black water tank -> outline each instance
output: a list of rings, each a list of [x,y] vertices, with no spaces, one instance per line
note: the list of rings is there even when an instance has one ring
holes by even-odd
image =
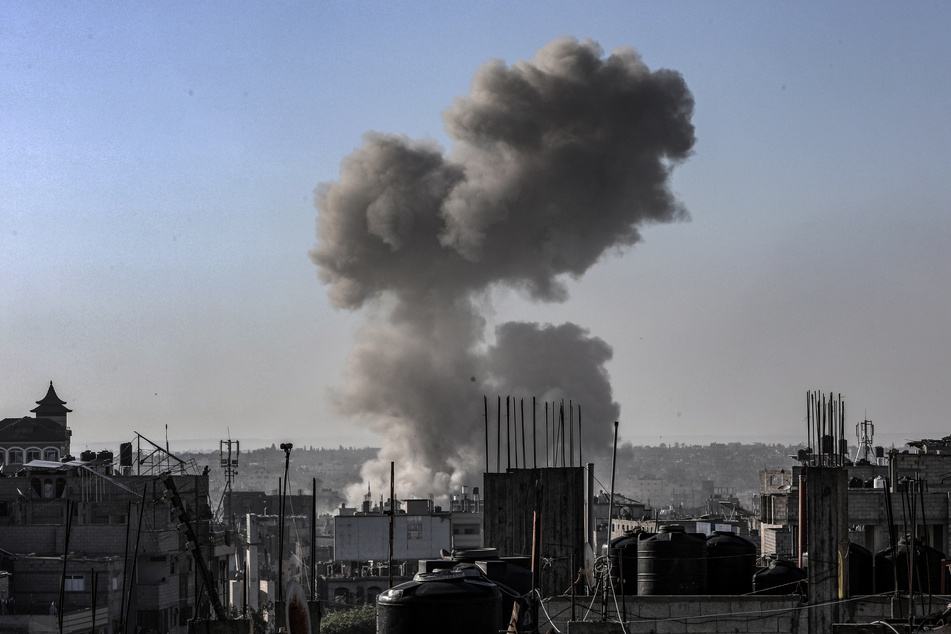
[[[873,555],[869,550],[857,544],[849,542],[848,551],[849,589],[849,596],[856,597],[873,594],[874,590],[873,583]]]
[[[487,547],[480,547],[482,548],[454,549],[451,553],[451,559],[456,562],[470,562],[490,560],[499,558],[498,552],[497,548]]]
[[[97,460],[101,461],[105,463],[112,463],[114,456],[113,452],[108,450],[98,451],[97,457],[96,455]]]
[[[768,567],[762,568],[753,575],[753,592],[758,594],[775,595],[798,594],[805,594],[807,573],[792,562],[784,560],[774,560],[769,563]]]
[[[96,459],[96,452],[89,450],[84,450],[80,455],[80,460],[86,462],[92,461]]]
[[[622,535],[615,538],[608,544],[608,553],[611,569],[611,581],[616,593],[627,595],[637,595],[638,563],[638,543],[655,535],[651,533],[638,529],[627,531]]]
[[[377,634],[417,634],[421,632],[450,632],[462,634],[495,634],[505,627],[502,614],[501,592],[497,586],[473,569],[454,571],[441,571],[417,574],[413,580],[396,586],[379,595],[377,603]]]
[[[895,571],[898,576],[898,591],[908,591],[908,567],[911,550],[909,538],[904,536],[894,549],[889,548],[876,554],[874,558],[875,593],[887,592],[895,589]],[[936,594],[941,591],[941,562],[945,557],[942,552],[926,545],[915,543],[913,591]]]
[[[756,547],[753,542],[730,531],[716,531],[706,539],[707,569],[707,589],[710,594],[725,595],[737,595],[746,594],[752,591],[753,576],[756,571]]]
[[[683,526],[677,525],[662,526],[659,533],[638,543],[637,595],[697,595],[706,593],[706,538],[702,535],[687,533]]]
[[[124,442],[120,444],[120,466],[127,466],[131,467],[133,464],[133,459],[132,442]]]

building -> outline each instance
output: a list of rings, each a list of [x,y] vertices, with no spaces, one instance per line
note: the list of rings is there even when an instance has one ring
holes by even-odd
[[[910,509],[914,506],[917,510],[917,541],[943,552],[948,552],[951,541],[951,478],[951,442],[929,440],[909,443],[911,449],[880,451],[880,457],[844,465],[847,481],[847,522],[850,527],[848,540],[874,553],[890,548],[892,541],[912,531]],[[798,465],[789,470],[764,470],[760,475],[762,554],[797,560],[800,553],[800,497],[808,497],[808,466]]]
[[[72,410],[65,407],[65,402],[58,397],[51,381],[46,395],[36,403],[37,407],[30,410],[36,417],[6,418],[0,420],[0,463],[6,476],[13,473],[24,464],[36,460],[57,461],[70,454],[71,431],[67,424],[67,416]]]
[[[6,418],[0,428],[0,442],[6,466],[15,469],[0,480],[0,571],[5,583],[6,613],[0,613],[0,630],[21,632],[54,631],[108,634],[127,630],[149,634],[186,634],[188,619],[211,614],[228,578],[228,547],[223,533],[215,530],[208,495],[208,473],[190,473],[187,465],[179,464],[172,474],[148,469],[152,464],[144,461],[145,475],[131,475],[131,469],[114,465],[111,452],[103,452],[78,461],[69,456],[70,431],[66,424],[67,409],[51,384],[46,395],[33,410],[37,418]]]

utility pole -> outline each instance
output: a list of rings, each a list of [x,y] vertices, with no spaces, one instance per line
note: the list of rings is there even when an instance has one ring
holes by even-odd
[[[283,487],[280,493],[279,550],[278,573],[278,593],[279,601],[284,601],[283,574],[284,529],[285,519],[285,510],[288,473],[290,452],[293,447],[293,443],[283,443],[279,446],[285,453],[285,463],[283,483]]]
[[[227,502],[226,511],[227,515],[226,524],[229,528],[234,529],[233,517],[232,498],[232,484],[234,477],[238,471],[238,466],[240,450],[240,441],[228,439],[219,441],[219,448],[220,466],[225,469],[226,483],[224,494],[226,495]]]
[[[166,488],[163,498],[171,507],[171,514],[179,520],[178,529],[184,533],[186,541],[185,548],[192,556],[202,580],[215,614],[218,620],[227,620],[227,615],[218,595],[212,571],[206,564],[201,548],[197,534],[193,528],[189,517],[171,474],[166,472],[160,477]],[[196,611],[199,603],[196,600]]]

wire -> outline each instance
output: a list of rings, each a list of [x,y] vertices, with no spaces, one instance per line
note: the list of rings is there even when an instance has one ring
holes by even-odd
[[[539,591],[536,589],[532,591],[532,592],[538,595],[538,604],[542,609],[548,621],[552,628],[556,633],[560,634],[560,631],[555,624],[551,615],[550,615],[545,607],[545,602],[546,600],[542,598]]]

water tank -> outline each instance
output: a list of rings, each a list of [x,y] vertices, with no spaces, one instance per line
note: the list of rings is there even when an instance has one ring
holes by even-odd
[[[753,592],[759,594],[776,595],[797,594],[804,594],[807,576],[806,572],[799,568],[792,562],[784,560],[772,560],[767,567],[759,569],[753,576]]]
[[[707,570],[706,565],[706,536],[686,532],[682,525],[668,525],[661,527],[660,532],[638,543],[637,595],[697,595],[706,593]]]
[[[84,450],[80,455],[80,460],[86,462],[92,461],[96,459],[96,452],[89,450]]]
[[[909,583],[908,578],[909,557],[911,552],[910,541],[907,536],[901,539],[896,547],[883,550],[874,556],[875,593],[887,592],[895,589],[895,575],[897,571],[898,590],[907,591]],[[913,556],[914,576],[913,591],[936,594],[940,592],[941,580],[941,562],[944,558],[944,554],[936,549],[916,542]]]
[[[873,480],[873,489],[885,489],[887,485],[887,478],[881,476],[876,476]]]
[[[869,595],[873,594],[873,555],[869,550],[857,544],[850,542],[848,548],[849,596],[854,597]]]
[[[133,464],[133,451],[131,442],[120,443],[120,466],[126,466],[131,467]]]
[[[608,544],[608,555],[610,563],[610,574],[612,584],[617,594],[632,595],[637,595],[638,561],[638,543],[654,535],[638,528],[627,531],[622,535],[615,538]]]
[[[97,457],[96,455],[97,460],[101,461],[105,463],[112,463],[114,456],[113,452],[108,450],[98,451]]]
[[[451,554],[451,558],[456,562],[472,562],[490,560],[499,558],[498,552],[497,548],[487,547],[481,547],[483,548],[454,549]]]
[[[379,595],[377,603],[377,634],[415,634],[428,631],[452,632],[462,634],[495,634],[506,626],[503,621],[501,593],[498,587],[473,569],[461,570],[442,570],[430,573],[418,573],[413,580],[396,586]]]
[[[756,545],[749,540],[730,531],[716,531],[706,539],[707,569],[707,589],[710,594],[727,595],[736,595],[747,594],[752,591],[753,576],[756,571]]]

